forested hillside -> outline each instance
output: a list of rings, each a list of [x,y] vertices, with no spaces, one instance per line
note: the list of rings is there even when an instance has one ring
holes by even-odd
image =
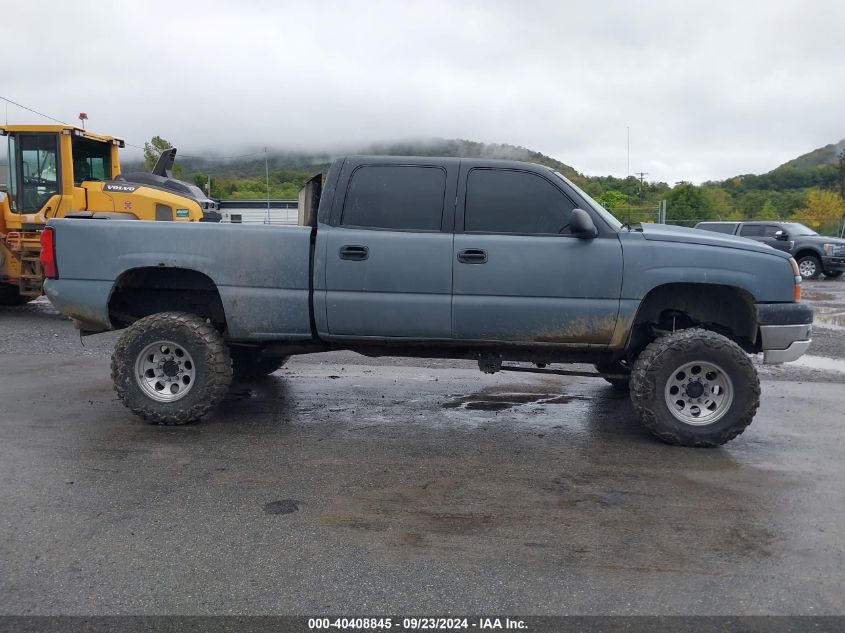
[[[845,140],[820,148],[796,158],[764,174],[747,174],[699,185],[682,182],[672,186],[663,182],[641,182],[635,177],[590,176],[579,173],[572,167],[544,154],[512,145],[482,143],[457,138],[376,144],[355,152],[364,154],[415,155],[496,158],[530,161],[550,166],[569,177],[623,221],[654,221],[659,201],[666,200],[668,222],[690,225],[702,220],[729,219],[795,219],[826,233],[840,232],[845,226]],[[226,158],[183,156],[176,161],[180,176],[205,188],[209,182],[212,197],[227,199],[263,198],[267,196],[264,154],[262,152]],[[294,198],[305,181],[319,171],[325,171],[333,157],[331,153],[271,152],[268,156],[270,191],[271,198]],[[151,167],[159,149],[170,145],[156,136],[148,145],[147,162]]]

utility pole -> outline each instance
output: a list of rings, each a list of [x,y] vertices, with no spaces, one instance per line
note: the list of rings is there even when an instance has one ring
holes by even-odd
[[[648,172],[635,172],[635,175],[639,176],[640,184],[640,196],[642,199],[643,195],[644,177],[644,176],[648,175]]]
[[[627,176],[625,177],[630,177],[630,126],[626,126],[627,132]]]
[[[269,171],[267,151],[266,145],[264,149],[265,159],[265,168],[266,188],[267,204],[266,223],[270,225],[270,198],[269,175]]]

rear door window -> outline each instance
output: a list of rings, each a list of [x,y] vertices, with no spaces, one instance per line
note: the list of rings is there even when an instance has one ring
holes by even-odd
[[[724,223],[706,223],[695,227],[701,230],[705,230],[715,232],[726,234],[733,234],[735,229],[736,224]]]
[[[763,236],[763,225],[753,225],[747,224],[742,226],[740,233],[741,236],[748,237],[759,237]]]
[[[346,195],[340,225],[351,227],[402,230],[439,231],[441,227],[447,171],[440,167],[409,165],[364,165],[354,170]]]
[[[464,231],[469,232],[520,234],[570,234],[570,217],[575,205],[565,194],[543,177],[534,173],[512,170],[477,168],[470,171],[468,177],[465,210]]]

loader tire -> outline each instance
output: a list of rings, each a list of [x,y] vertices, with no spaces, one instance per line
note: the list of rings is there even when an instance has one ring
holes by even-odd
[[[114,387],[120,400],[136,415],[152,423],[163,425],[183,425],[199,419],[219,404],[225,397],[232,379],[232,363],[228,349],[219,332],[203,318],[184,312],[164,312],[142,318],[126,329],[116,344],[112,357],[111,370]]]
[[[32,300],[34,297],[23,296],[20,294],[17,286],[10,284],[0,283],[0,306],[17,306],[25,304]]]
[[[667,443],[693,447],[716,447],[740,435],[751,422],[759,405],[760,387],[757,373],[747,354],[734,342],[716,332],[700,329],[684,329],[658,338],[643,350],[634,364],[631,380],[631,400],[643,423],[652,433]]]
[[[262,356],[261,350],[257,349],[238,346],[231,346],[229,350],[232,360],[233,374],[234,378],[239,379],[259,378],[271,374],[283,366],[287,361],[289,356],[277,357],[279,356]]]

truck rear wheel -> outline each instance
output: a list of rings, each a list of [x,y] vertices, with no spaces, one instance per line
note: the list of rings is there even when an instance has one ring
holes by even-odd
[[[153,423],[165,425],[181,425],[197,420],[219,404],[227,393],[232,377],[232,362],[227,348],[220,333],[202,318],[185,312],[163,312],[143,318],[128,327],[116,344],[112,357],[111,370],[114,387],[120,400],[135,414]]]
[[[260,349],[251,348],[239,346],[230,346],[229,351],[232,359],[233,375],[236,378],[259,378],[271,374],[283,366],[287,361],[289,356],[277,357],[279,356],[263,356]]]
[[[631,399],[645,426],[660,439],[672,444],[697,447],[713,447],[723,444],[741,434],[751,422],[759,405],[760,389],[758,376],[749,358],[737,344],[720,334],[702,329],[687,329],[677,331],[657,339],[646,347],[635,362],[631,380]]]

